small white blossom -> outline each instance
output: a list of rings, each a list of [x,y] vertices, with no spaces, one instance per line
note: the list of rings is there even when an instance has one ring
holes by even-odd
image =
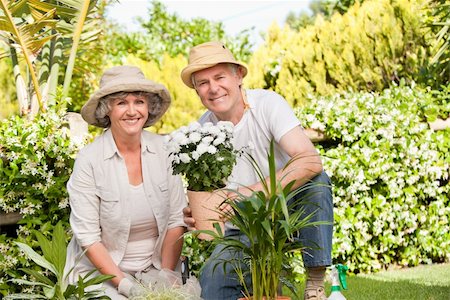
[[[196,150],[197,152],[200,156],[208,151],[208,145],[203,143],[198,144]]]
[[[190,142],[195,143],[199,142],[202,139],[201,134],[200,134],[197,132],[192,132],[189,134],[189,138]]]
[[[206,136],[202,138],[201,143],[207,145],[211,144],[211,142],[215,139],[211,136]]]
[[[190,156],[186,153],[181,153],[179,156],[179,157],[181,161],[181,162],[185,163],[189,163],[191,160]]]
[[[209,145],[208,148],[208,153],[213,154],[215,154],[217,152],[217,148],[213,145]]]

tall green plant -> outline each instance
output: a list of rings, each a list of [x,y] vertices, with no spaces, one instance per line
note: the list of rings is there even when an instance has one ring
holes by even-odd
[[[434,0],[429,2],[431,3],[430,16],[427,22],[436,39],[433,41],[432,56],[430,63],[430,74],[428,74],[430,85],[434,86],[438,89],[441,84],[448,84],[450,81],[450,2],[443,0]],[[436,76],[444,80],[437,80],[438,85],[436,86]]]
[[[323,225],[325,222],[316,222],[310,221],[316,212],[308,214],[300,204],[308,201],[307,197],[299,197],[298,194],[304,192],[312,194],[307,191],[313,187],[313,183],[308,183],[297,189],[292,189],[294,181],[282,188],[281,180],[277,179],[275,162],[274,145],[272,140],[267,157],[269,165],[269,175],[267,181],[261,168],[253,158],[249,157],[254,169],[263,185],[263,191],[254,191],[250,196],[246,196],[236,190],[237,197],[232,199],[226,199],[225,203],[231,207],[231,211],[220,211],[222,217],[239,229],[242,235],[248,238],[248,245],[245,241],[232,237],[223,235],[218,224],[215,224],[218,233],[210,231],[201,231],[209,234],[213,237],[212,244],[224,246],[224,251],[236,251],[242,253],[242,260],[224,262],[224,267],[228,264],[232,264],[248,296],[250,293],[250,289],[244,279],[247,271],[242,266],[248,266],[251,274],[253,299],[276,299],[280,283],[286,284],[296,294],[295,288],[283,274],[287,267],[289,259],[288,254],[305,249],[303,243],[294,237],[302,229],[311,226]],[[293,162],[294,158],[286,166]]]
[[[95,270],[82,277],[80,276],[76,285],[70,285],[67,280],[68,276],[72,271],[73,267],[68,272],[64,272],[65,268],[67,249],[66,236],[61,221],[54,228],[51,240],[47,239],[43,234],[38,231],[33,231],[39,243],[43,256],[40,255],[28,245],[20,242],[15,242],[25,254],[37,264],[55,276],[55,280],[35,270],[23,268],[21,270],[35,280],[12,279],[13,282],[27,286],[41,286],[42,292],[11,294],[6,296],[4,300],[11,299],[53,299],[57,300],[74,299],[110,299],[109,297],[102,295],[102,291],[96,290],[86,291],[85,288],[95,285],[100,284],[115,277],[111,275],[100,275],[90,278]]]
[[[56,95],[56,87],[59,82],[61,64],[66,65],[66,71],[64,77],[64,95],[67,95],[70,84],[77,51],[85,24],[99,21],[88,16],[96,11],[96,1],[85,0],[81,1],[64,0],[43,2],[38,0],[27,0],[11,1],[1,0],[0,7],[3,14],[0,15],[0,34],[4,37],[3,41],[9,47],[14,69],[18,99],[21,106],[20,113],[25,114],[31,112],[31,116],[45,109],[47,99]],[[20,57],[25,60],[27,73],[30,77],[29,84],[23,75],[20,66]],[[99,30],[91,28],[91,33],[84,32],[84,39],[90,40],[98,34]],[[65,63],[64,47],[70,50],[69,60]],[[35,107],[34,98],[39,108]]]

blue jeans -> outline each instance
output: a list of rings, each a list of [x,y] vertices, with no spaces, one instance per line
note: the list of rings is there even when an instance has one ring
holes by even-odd
[[[298,237],[307,248],[303,253],[303,260],[305,267],[314,267],[327,266],[331,265],[332,234],[333,232],[333,209],[331,185],[330,179],[324,171],[311,180],[314,184],[309,188],[299,193],[296,197],[307,198],[301,204],[305,210],[305,214],[315,213],[311,221],[326,221],[329,225],[311,226],[307,227],[301,230]],[[204,265],[200,275],[200,283],[202,290],[201,297],[205,300],[235,300],[240,297],[243,297],[243,287],[234,271],[233,263],[241,258],[241,254],[231,250],[224,251],[222,246],[218,245]],[[246,237],[240,234],[239,230],[227,230],[225,234],[245,241]],[[251,279],[250,276],[246,279],[247,286],[251,287]]]

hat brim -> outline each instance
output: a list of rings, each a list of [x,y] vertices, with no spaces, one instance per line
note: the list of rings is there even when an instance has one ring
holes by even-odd
[[[170,94],[164,86],[150,80],[144,79],[138,80],[134,79],[129,81],[120,80],[120,82],[116,80],[111,81],[106,85],[102,87],[94,93],[82,108],[81,111],[82,118],[89,124],[99,127],[105,127],[100,124],[95,116],[95,112],[97,108],[100,99],[108,95],[119,92],[146,92],[154,94],[160,98],[161,104],[161,110],[158,116],[147,120],[143,127],[151,126],[160,119],[170,106],[171,100]]]
[[[242,67],[243,71],[243,77],[245,77],[246,76],[248,71],[246,66],[244,64],[234,61],[219,61],[221,62],[217,62],[206,64],[195,64],[189,65],[182,70],[181,75],[182,81],[189,87],[193,89],[195,88],[193,84],[192,79],[191,77],[193,73],[209,68],[222,63],[229,63],[237,65]]]

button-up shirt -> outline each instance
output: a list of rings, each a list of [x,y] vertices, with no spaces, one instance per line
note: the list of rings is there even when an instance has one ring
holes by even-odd
[[[129,198],[129,189],[128,174],[124,158],[120,154],[114,141],[111,130],[106,130],[101,136],[81,150],[75,162],[74,170],[67,184],[71,208],[70,223],[73,233],[73,237],[68,248],[66,267],[70,268],[74,265],[77,257],[83,253],[82,247],[85,248],[97,242],[102,242],[117,265],[119,264],[125,252],[130,230],[130,218],[128,204],[134,200]],[[161,250],[163,241],[168,229],[184,226],[182,209],[187,205],[181,178],[173,175],[168,153],[164,147],[163,137],[143,130],[141,137],[141,153],[143,184],[146,198],[153,210],[156,220],[159,234],[152,259],[153,266],[159,270],[161,266]],[[95,268],[85,255],[70,276],[70,282],[76,281],[79,274],[87,272]]]

